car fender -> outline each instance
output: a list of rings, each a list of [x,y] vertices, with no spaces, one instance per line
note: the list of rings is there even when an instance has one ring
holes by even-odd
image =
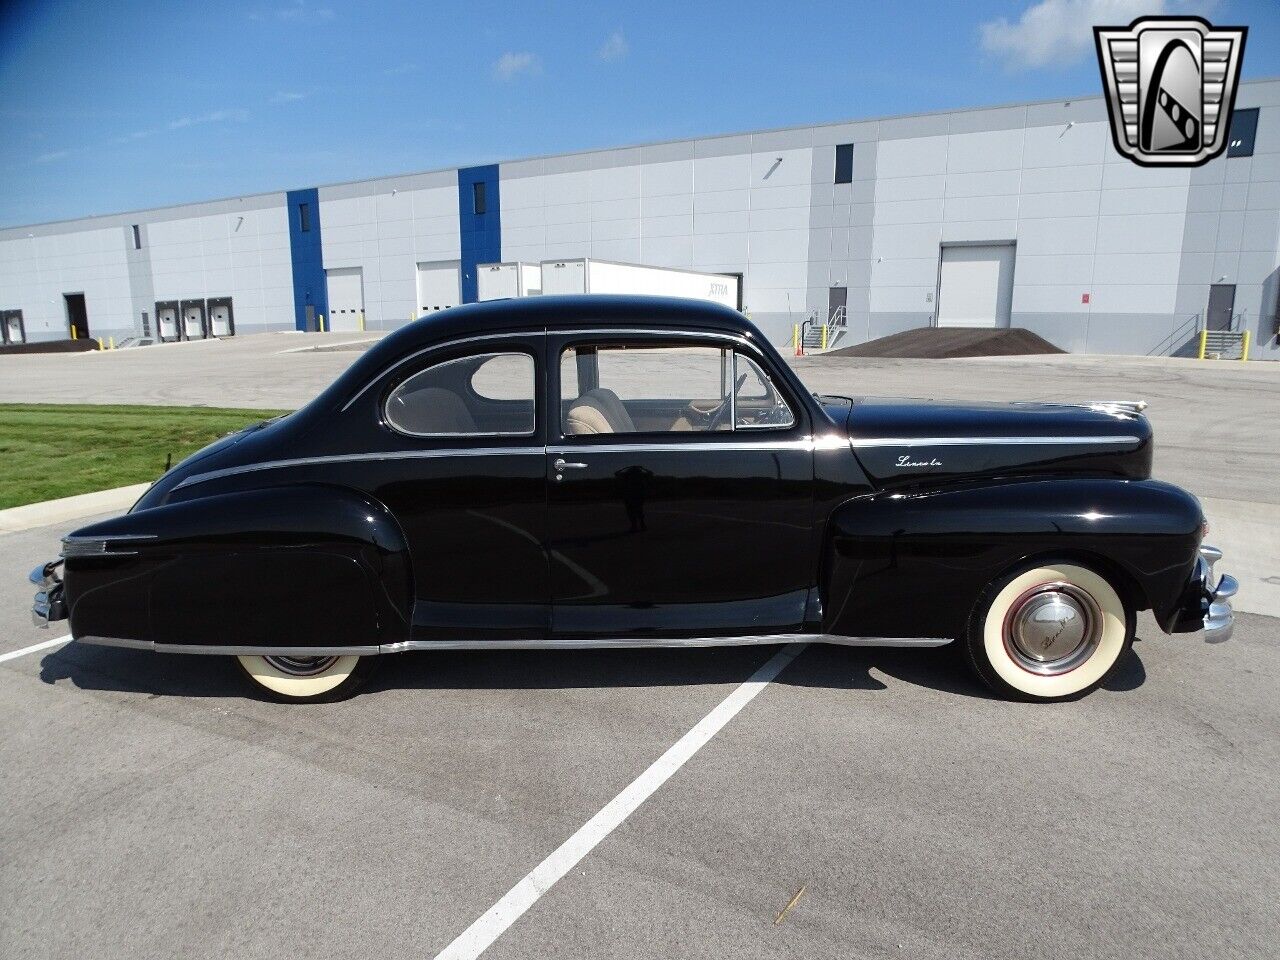
[[[392,513],[368,495],[345,487],[310,484],[272,487],[219,494],[150,508],[81,528],[64,541],[66,595],[72,636],[183,646],[366,646],[398,642],[407,638],[413,599],[409,552],[402,532]]]
[[[1164,629],[1169,630],[1197,558],[1204,517],[1197,499],[1179,488],[1154,480],[1053,479],[974,483],[911,491],[883,491],[850,499],[833,510],[824,539],[820,589],[824,603],[824,630],[844,635],[962,637],[977,597],[991,581],[1020,563],[1039,557],[1074,559],[1101,569],[1137,609],[1151,608]]]

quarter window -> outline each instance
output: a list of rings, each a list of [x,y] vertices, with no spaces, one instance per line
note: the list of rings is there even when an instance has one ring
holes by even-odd
[[[385,421],[398,432],[417,436],[525,436],[535,432],[535,364],[532,356],[522,353],[507,352],[479,354],[450,360],[431,366],[408,378],[392,390],[385,404]]]

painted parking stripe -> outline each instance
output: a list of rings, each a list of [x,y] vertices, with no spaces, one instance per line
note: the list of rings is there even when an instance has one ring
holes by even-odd
[[[470,960],[479,956],[509,927],[632,813],[773,680],[804,648],[806,644],[791,644],[771,658],[674,744],[656,761],[527,875],[438,955],[435,960]]]
[[[51,639],[20,649],[0,654],[0,663],[21,657],[25,655],[65,644],[73,639],[71,635],[67,635]]]

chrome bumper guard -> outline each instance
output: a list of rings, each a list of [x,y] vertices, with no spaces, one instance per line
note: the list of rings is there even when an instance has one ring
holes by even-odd
[[[1198,564],[1201,574],[1207,606],[1203,621],[1206,643],[1223,643],[1232,637],[1234,625],[1234,615],[1230,601],[1238,591],[1238,582],[1233,576],[1223,574],[1215,586],[1209,586],[1213,583],[1214,565],[1224,556],[1220,548],[1202,544]]]
[[[47,628],[50,621],[63,620],[67,618],[66,606],[63,597],[63,583],[57,572],[63,563],[60,559],[43,565],[34,569],[29,576],[30,582],[40,587],[34,598],[32,610],[32,623],[41,628]]]

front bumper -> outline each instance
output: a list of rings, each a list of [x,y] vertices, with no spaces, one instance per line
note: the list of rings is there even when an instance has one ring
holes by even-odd
[[[1205,641],[1209,643],[1221,643],[1231,638],[1234,626],[1234,615],[1230,600],[1238,592],[1238,583],[1234,577],[1224,574],[1214,586],[1214,564],[1223,557],[1222,551],[1214,546],[1201,545],[1196,573],[1201,585],[1203,615],[1202,619]]]
[[[59,560],[42,565],[31,572],[28,580],[41,588],[35,595],[32,610],[33,623],[42,628],[47,628],[49,622],[67,619],[67,612],[63,592],[63,584],[58,572],[63,562]]]

